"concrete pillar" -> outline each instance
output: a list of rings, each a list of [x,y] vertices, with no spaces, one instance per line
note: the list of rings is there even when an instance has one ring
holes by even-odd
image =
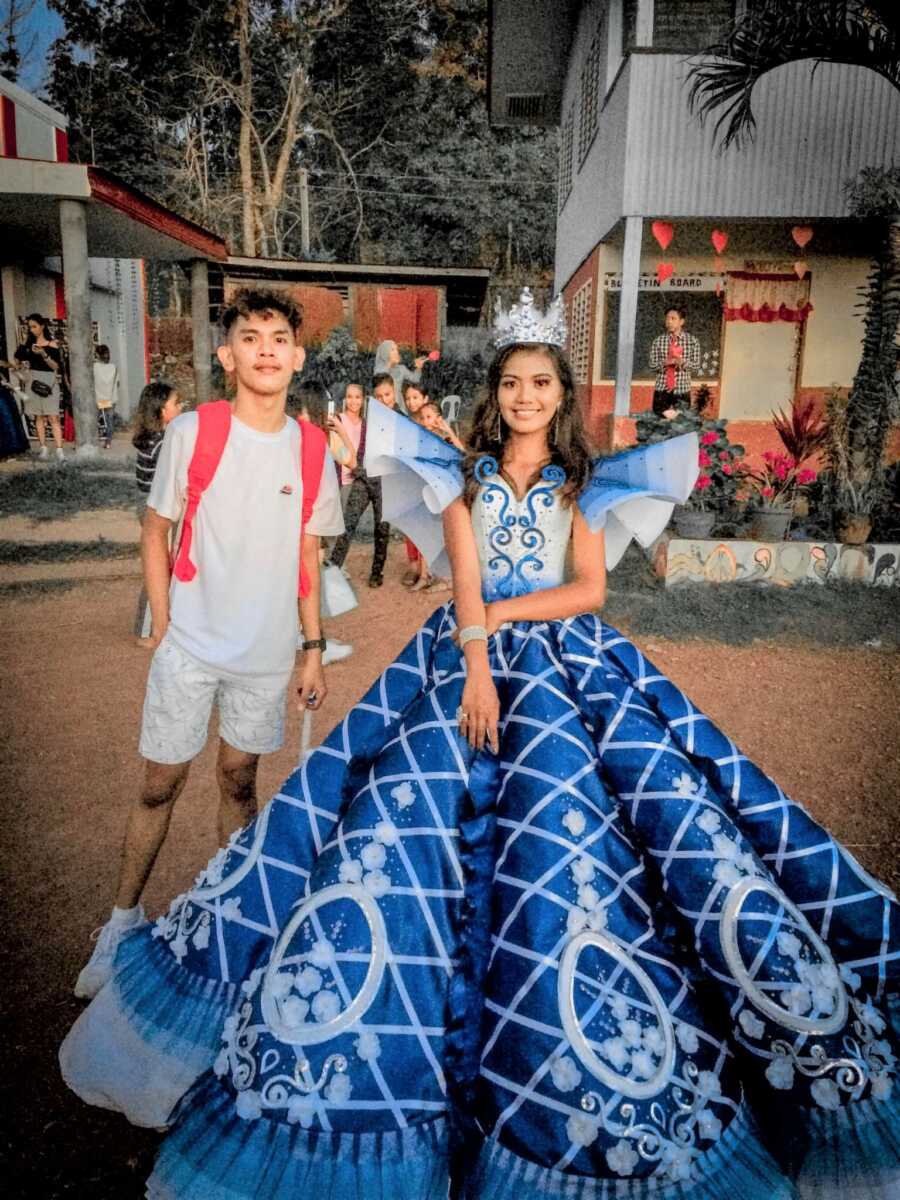
[[[649,49],[653,44],[654,14],[654,0],[638,0],[636,18],[635,41],[636,46]]]
[[[631,386],[634,364],[634,350],[643,224],[643,217],[630,216],[626,218],[624,247],[622,261],[622,279],[617,346],[615,403],[614,410],[615,417],[627,416],[631,406]]]
[[[59,200],[59,214],[61,233],[70,382],[76,437],[76,454],[80,457],[91,457],[97,453],[97,416],[93,371],[94,354],[91,325],[89,264],[87,234],[87,205],[83,200]]]
[[[208,268],[206,260],[197,259],[191,263],[191,304],[193,347],[193,362],[196,402],[198,404],[207,402],[210,398],[211,384],[211,355],[212,351],[209,312]]]

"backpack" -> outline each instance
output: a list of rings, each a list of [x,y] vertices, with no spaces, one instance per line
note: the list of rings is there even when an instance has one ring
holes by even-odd
[[[174,577],[183,582],[189,582],[197,575],[197,568],[190,558],[194,519],[203,493],[213,480],[227,442],[231,424],[231,405],[227,400],[204,403],[197,408],[198,422],[197,439],[187,473],[187,501],[177,548],[173,554],[172,569]],[[304,532],[318,494],[327,450],[326,436],[318,427],[298,419],[301,430],[301,477],[302,483],[301,550]],[[301,553],[298,595],[302,598],[309,594],[310,582],[303,565]]]

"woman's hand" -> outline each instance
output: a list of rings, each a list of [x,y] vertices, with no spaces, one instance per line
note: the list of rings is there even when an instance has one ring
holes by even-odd
[[[471,747],[476,750],[482,750],[486,744],[495,753],[499,751],[498,725],[500,705],[497,691],[488,668],[473,670],[470,666],[460,703],[459,726],[460,736],[465,737]]]

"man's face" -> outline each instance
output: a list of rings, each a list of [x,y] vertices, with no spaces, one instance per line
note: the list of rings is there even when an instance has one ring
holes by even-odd
[[[224,369],[235,373],[239,385],[259,395],[275,395],[286,391],[294,372],[301,370],[305,359],[305,351],[296,341],[287,319],[277,311],[270,310],[262,313],[252,313],[247,317],[239,316],[229,330],[225,343],[217,349],[217,355]]]
[[[387,407],[393,409],[396,405],[394,384],[384,381],[377,385],[373,392],[376,399]]]
[[[665,326],[667,331],[671,334],[676,334],[680,333],[684,326],[685,322],[681,315],[675,309],[670,309],[665,316]]]

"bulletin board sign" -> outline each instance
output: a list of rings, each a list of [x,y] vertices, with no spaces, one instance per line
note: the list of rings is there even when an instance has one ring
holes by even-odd
[[[676,303],[686,308],[685,330],[699,339],[701,354],[701,367],[694,377],[695,382],[711,382],[719,380],[723,335],[722,297],[724,293],[725,275],[694,273],[687,275],[674,275],[661,286],[654,275],[646,274],[640,277],[637,307],[633,379],[652,381],[655,375],[649,363],[651,345],[655,338],[665,331],[665,311],[671,304]],[[615,380],[621,291],[621,274],[607,272],[603,281],[605,296],[603,328],[602,379]],[[717,283],[721,294],[715,293]]]

